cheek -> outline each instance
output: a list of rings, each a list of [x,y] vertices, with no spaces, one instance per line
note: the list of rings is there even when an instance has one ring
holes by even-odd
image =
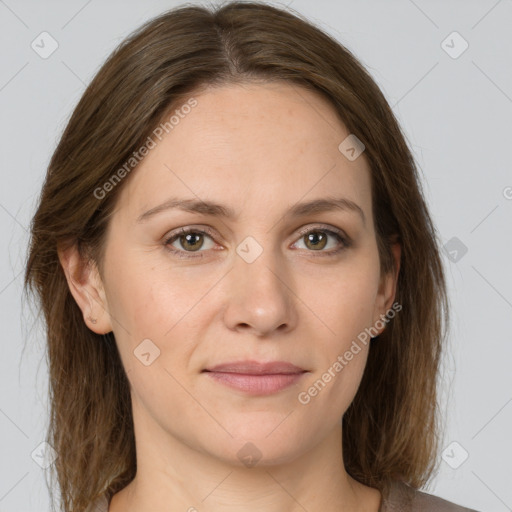
[[[204,297],[212,286],[212,276],[196,279],[184,272],[174,272],[166,264],[147,264],[151,259],[146,255],[142,255],[137,258],[120,260],[108,268],[107,296],[114,334],[126,372],[132,376],[133,384],[140,387],[142,394],[144,389],[158,388],[158,382],[166,382],[170,377],[164,370],[165,368],[182,381],[187,371],[189,361],[199,334],[207,325],[209,311]],[[154,360],[150,367],[145,367],[137,357],[150,352],[149,360]],[[155,368],[160,368],[161,372],[155,377]],[[115,254],[111,261],[115,261]]]
[[[362,255],[357,262],[352,261],[345,266],[340,266],[336,273],[330,275],[328,279],[324,279],[314,285],[310,282],[306,283],[302,292],[302,296],[313,312],[319,319],[330,335],[327,339],[335,340],[334,344],[338,349],[342,349],[344,345],[366,328],[371,326],[378,291],[379,279],[378,261],[372,254],[366,256]]]
[[[304,302],[312,305],[311,309],[320,320],[319,324],[326,335],[318,335],[316,355],[317,364],[315,373],[308,382],[308,387],[301,390],[305,392],[303,403],[307,401],[313,412],[316,408],[319,414],[328,414],[337,419],[348,408],[358,389],[366,364],[371,337],[366,330],[372,325],[375,302],[378,290],[379,278],[378,260],[375,254],[368,252],[366,256],[362,254],[355,264],[353,260],[335,276],[331,276],[330,283],[322,282],[322,286],[310,286],[304,288]]]
[[[352,402],[358,390],[366,364],[369,348],[369,344],[356,343],[355,345],[351,345],[341,354],[341,358],[337,361],[343,369],[339,372],[334,369],[330,372],[335,374],[331,381],[332,385],[326,396],[327,401],[333,405],[333,409],[338,412],[338,417],[344,414]]]
[[[327,430],[340,420],[352,402],[358,390],[366,364],[369,348],[369,344],[358,342],[353,343],[348,336],[349,341],[343,340],[329,347],[329,354],[325,361],[299,391],[297,398],[304,413],[310,418],[322,418],[323,425]]]
[[[168,268],[160,263],[154,264],[156,258],[146,253],[135,253],[130,255],[130,251],[124,251],[125,257],[121,257],[122,251],[111,250],[106,271],[108,278],[106,285],[109,310],[111,316],[120,321],[133,338],[146,337],[162,337],[173,325],[178,319],[184,315],[194,299],[194,288],[184,288],[178,276],[172,276]]]

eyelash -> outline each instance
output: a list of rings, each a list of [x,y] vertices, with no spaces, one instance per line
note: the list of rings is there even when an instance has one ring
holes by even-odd
[[[209,227],[204,227],[200,229],[191,227],[181,228],[178,233],[173,233],[166,238],[164,242],[165,247],[168,251],[181,258],[202,258],[205,251],[186,251],[173,248],[171,244],[180,237],[191,233],[195,234],[208,235],[213,239],[214,233]],[[324,233],[335,238],[342,245],[337,249],[329,251],[319,251],[318,254],[313,254],[318,251],[307,250],[315,257],[335,256],[351,246],[351,242],[349,238],[344,235],[341,231],[335,231],[334,229],[321,226],[317,226],[312,228],[308,228],[300,231],[298,240],[306,235],[310,233],[319,232]]]

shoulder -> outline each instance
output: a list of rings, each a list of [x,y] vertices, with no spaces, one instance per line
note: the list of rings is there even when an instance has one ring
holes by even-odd
[[[384,497],[379,512],[478,512],[476,511],[456,504],[420,491],[411,487],[405,483],[400,481],[395,481],[391,486],[388,496]]]

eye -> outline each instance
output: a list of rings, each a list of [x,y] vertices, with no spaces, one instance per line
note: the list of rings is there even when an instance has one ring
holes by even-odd
[[[327,256],[334,255],[349,247],[350,245],[348,237],[344,236],[341,231],[336,231],[322,227],[315,227],[305,229],[300,232],[301,238],[293,245],[296,245],[303,241],[305,249],[309,252],[316,252],[321,253],[318,255]],[[331,250],[323,250],[330,245]]]
[[[200,228],[188,227],[186,228],[181,228],[176,232],[170,234],[165,240],[164,244],[167,250],[180,257],[185,258],[203,257],[205,250],[212,249],[215,245],[213,238],[213,231],[208,227]],[[321,226],[319,227],[310,227],[299,232],[300,239],[294,243],[292,247],[304,242],[304,249],[310,253],[320,253],[314,256],[331,256],[339,253],[350,246],[350,240],[340,231]],[[332,250],[323,250],[327,248]]]
[[[164,243],[167,249],[174,253],[178,253],[180,256],[185,253],[205,252],[200,249],[211,249],[214,244],[213,242],[211,230],[207,228],[199,229],[191,227],[189,228],[181,228],[178,233],[171,234],[165,241]],[[202,257],[202,254],[196,256],[187,254],[181,257]],[[206,237],[210,242],[209,246],[207,242],[205,248],[205,241]]]

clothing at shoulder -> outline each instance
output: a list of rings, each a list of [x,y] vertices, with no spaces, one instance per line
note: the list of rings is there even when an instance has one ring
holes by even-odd
[[[397,481],[393,483],[388,496],[383,499],[379,512],[478,512],[473,509],[470,509],[417,490],[400,481]]]

